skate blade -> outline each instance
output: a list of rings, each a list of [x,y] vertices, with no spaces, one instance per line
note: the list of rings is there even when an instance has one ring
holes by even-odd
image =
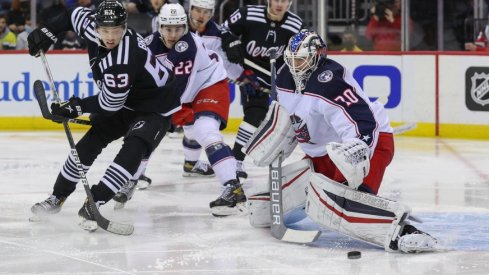
[[[38,215],[33,215],[35,216],[29,217],[28,221],[29,219],[29,223],[30,222],[36,223],[41,222],[43,221],[43,217],[42,217]]]
[[[186,172],[182,173],[182,176],[185,177],[195,177],[208,178],[215,177],[215,174],[210,175],[206,175],[195,173],[191,173]]]
[[[80,217],[80,219],[79,226],[84,230],[91,232],[93,232],[97,230],[98,226],[96,222],[97,221],[87,220],[84,218]]]
[[[148,188],[151,184],[147,182],[141,181],[140,180],[136,186],[136,190],[144,190]]]
[[[114,210],[119,210],[124,208],[125,207],[125,203],[119,202],[115,202],[114,206]]]
[[[244,216],[248,214],[248,209],[247,211],[246,203],[242,202],[244,203],[239,203],[234,207],[223,206],[219,206],[211,208],[211,212],[213,216],[218,217],[224,217],[233,215]]]

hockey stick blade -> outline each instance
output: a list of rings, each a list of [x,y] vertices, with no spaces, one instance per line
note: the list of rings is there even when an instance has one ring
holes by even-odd
[[[280,153],[278,157],[269,166],[270,193],[271,213],[272,220],[271,227],[271,233],[273,237],[280,240],[295,243],[310,243],[315,241],[320,236],[321,232],[316,230],[312,231],[295,230],[287,227],[284,222],[282,196],[282,175],[281,171],[282,153]]]
[[[59,116],[57,116],[53,115],[50,111],[47,103],[46,94],[43,82],[37,79],[34,83],[34,92],[36,96],[39,106],[40,107],[42,116],[46,119],[59,123],[65,121],[65,120],[72,123],[84,125],[91,125],[91,122],[86,120],[76,119],[70,119]]]
[[[397,134],[396,135],[405,133],[406,132],[410,131],[416,128],[417,126],[417,124],[415,123],[408,123],[395,127],[393,127],[393,134]]]

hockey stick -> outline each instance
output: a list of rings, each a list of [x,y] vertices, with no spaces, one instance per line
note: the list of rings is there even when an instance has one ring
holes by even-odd
[[[321,232],[316,230],[312,231],[295,230],[287,227],[284,222],[282,198],[282,175],[281,171],[282,153],[280,153],[278,157],[270,164],[269,169],[270,191],[271,215],[272,219],[271,228],[271,232],[272,236],[279,240],[296,243],[309,243],[315,241],[320,236]]]
[[[261,67],[257,64],[246,58],[244,58],[244,64],[248,65],[248,66],[253,68],[259,71],[268,76],[271,76],[271,72]],[[272,50],[270,52],[270,61],[272,58],[272,51],[276,54],[276,50]],[[276,59],[276,57],[273,58]]]
[[[65,121],[72,123],[86,125],[91,125],[91,122],[87,120],[75,119],[69,119],[64,117],[53,115],[50,111],[48,106],[44,88],[42,81],[38,80],[36,80],[34,84],[34,89],[36,96],[38,100],[39,108],[40,106],[42,116],[46,119],[59,123],[61,123]],[[39,94],[36,90],[42,91],[42,94],[37,95]]]
[[[417,126],[417,124],[415,123],[408,123],[395,127],[393,127],[393,134],[399,135],[397,134],[402,134],[411,130],[415,129]]]
[[[315,241],[321,233],[320,231],[309,231],[295,230],[287,227],[284,222],[282,196],[282,175],[281,166],[283,153],[280,153],[276,159],[270,164],[269,169],[270,191],[271,215],[272,219],[271,226],[271,235],[277,239],[289,242],[298,243],[309,243]],[[275,64],[276,60],[275,51],[271,51],[270,59],[271,65],[271,95],[273,100],[277,100],[276,83],[276,71]]]
[[[72,155],[82,182],[92,211],[98,226],[107,231],[115,234],[126,235],[131,235],[134,230],[134,226],[131,224],[124,224],[111,221],[102,216],[95,203],[90,188],[89,184],[77,152],[72,134],[66,119],[62,122],[68,140],[70,145]],[[44,109],[43,117],[46,112],[47,103],[44,86],[41,81],[37,80],[34,84],[34,88],[42,113],[43,107]],[[60,99],[55,87],[53,78],[47,60],[43,51],[40,51],[40,55],[44,68],[49,80],[55,101],[59,103]],[[48,110],[48,114],[52,115]]]
[[[227,79],[229,83],[235,84],[239,86],[243,86],[247,84],[246,83],[239,81],[228,78],[229,79]],[[258,90],[264,93],[270,94],[272,92],[268,89],[263,87],[260,87]]]

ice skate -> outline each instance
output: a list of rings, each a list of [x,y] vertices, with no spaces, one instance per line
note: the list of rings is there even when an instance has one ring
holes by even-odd
[[[87,198],[78,213],[80,219],[79,224],[80,227],[85,230],[90,232],[94,232],[98,227],[95,217]]]
[[[139,190],[144,190],[148,188],[151,184],[152,183],[152,179],[143,174],[141,174],[136,185],[136,189]]]
[[[246,171],[245,172],[245,167],[243,161],[238,161],[237,159],[236,164],[236,174],[238,178],[247,179],[248,175]]]
[[[184,177],[213,177],[216,175],[215,174],[210,164],[206,162],[200,160],[196,161],[188,161],[186,159],[183,168],[184,171],[182,175]]]
[[[409,224],[404,225],[401,235],[397,238],[397,242],[393,241],[394,249],[397,245],[397,250],[401,252],[407,253],[411,253],[430,252],[439,250],[439,244],[437,239]]]
[[[229,180],[224,186],[224,190],[220,197],[210,203],[210,206],[212,214],[217,217],[223,216],[227,216],[246,212],[246,207],[245,205],[246,201],[246,197],[242,188],[241,184],[236,180]]]
[[[127,183],[122,186],[118,193],[117,192],[113,198],[113,199],[116,203],[115,202],[114,208],[115,210],[124,208],[126,202],[130,200],[132,197],[136,189],[138,182],[134,180],[129,180]]]
[[[66,199],[65,197],[59,197],[59,198],[53,195],[50,195],[47,199],[41,202],[35,204],[31,207],[31,211],[34,215],[33,217],[29,218],[29,221],[34,222],[40,221],[41,217],[54,214],[59,213],[63,204]]]

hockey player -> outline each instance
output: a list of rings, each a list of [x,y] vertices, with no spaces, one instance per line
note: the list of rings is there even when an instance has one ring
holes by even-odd
[[[209,205],[214,216],[224,216],[232,214],[243,209],[246,198],[239,182],[236,177],[236,162],[229,147],[223,142],[223,138],[219,131],[226,127],[230,103],[229,88],[226,78],[226,73],[219,55],[205,47],[201,39],[195,34],[188,31],[187,16],[182,6],[178,4],[165,4],[160,11],[160,30],[146,39],[150,49],[166,66],[172,67],[175,74],[177,90],[184,92],[181,99],[184,108],[174,115],[172,120],[177,124],[183,125],[185,137],[184,143],[192,140],[197,142],[189,142],[186,146],[203,147],[212,166],[224,189],[222,195]]]
[[[269,100],[269,95],[262,92],[260,88],[270,88],[270,72],[269,53],[271,49],[277,50],[279,57],[283,54],[289,38],[300,30],[303,25],[301,18],[289,11],[293,0],[267,0],[267,6],[249,6],[243,7],[234,12],[224,23],[224,28],[222,36],[223,48],[230,62],[242,64],[245,70],[243,74],[238,80],[248,82],[248,85],[240,87],[244,116],[243,121],[240,125],[235,143],[233,147],[233,153],[236,157],[238,168],[239,177],[247,178],[247,174],[243,165],[244,155],[241,150],[263,119],[268,110]],[[279,67],[284,62],[281,57],[277,62]]]
[[[190,0],[189,9],[189,24],[190,30],[200,36],[206,48],[219,54],[223,61],[229,79],[234,80],[238,79],[241,75],[244,69],[238,64],[229,62],[226,55],[223,51],[222,46],[222,42],[221,35],[222,29],[212,18],[214,14],[215,0]]]
[[[191,0],[189,6],[189,27],[191,31],[200,36],[206,49],[213,51],[218,54],[222,60],[227,72],[228,78],[234,79],[238,78],[243,70],[241,66],[229,62],[222,51],[221,44],[221,32],[220,28],[211,18],[214,12],[215,0]],[[184,136],[183,140],[183,144],[185,159],[183,176],[214,176],[214,172],[208,163],[198,160],[201,152],[201,147],[196,141]]]
[[[405,205],[376,196],[378,192],[386,168],[390,163],[394,154],[394,144],[392,132],[385,109],[379,102],[371,102],[347,69],[340,64],[326,57],[326,45],[316,33],[306,30],[302,30],[291,38],[284,54],[285,64],[278,71],[277,82],[278,100],[280,104],[274,102],[266,119],[247,145],[247,151],[257,164],[266,165],[280,152],[291,152],[297,141],[306,155],[306,159],[283,167],[282,174],[283,206],[286,222],[295,222],[306,214],[313,220],[327,228],[383,247],[389,251],[418,252],[435,250],[437,243],[436,239],[410,225],[407,221],[411,210]],[[250,215],[251,223],[256,226],[270,226],[270,202],[265,202],[266,194],[250,197]],[[262,133],[269,131],[269,125],[273,125],[274,133],[267,137]]]
[[[216,52],[223,61],[227,72],[228,78],[235,79],[241,75],[243,68],[239,65],[228,61],[226,56],[222,50],[221,43],[221,28],[211,19],[214,13],[215,0],[191,0],[189,7],[190,12],[188,14],[190,30],[199,36],[202,40],[206,49]],[[210,164],[199,159],[202,149],[198,142],[189,138],[184,136],[182,142],[185,160],[183,168],[183,176],[202,176],[207,177],[214,176],[215,174]],[[136,188],[140,186],[141,180],[136,183],[136,179],[123,186],[121,190],[113,199],[119,203],[115,204],[116,209],[122,208],[127,201],[132,198]],[[175,129],[182,129],[182,125],[176,125]]]
[[[56,40],[56,35],[64,31],[72,30],[87,41],[90,66],[100,91],[97,95],[81,99],[75,96],[62,103],[52,103],[52,114],[69,118],[74,118],[84,113],[91,113],[92,126],[76,145],[79,158],[86,172],[96,158],[109,143],[124,136],[124,141],[122,147],[98,184],[92,185],[91,190],[95,202],[99,206],[109,201],[114,195],[136,172],[144,156],[148,155],[158,146],[170,124],[170,115],[181,109],[180,100],[181,93],[176,92],[172,72],[159,63],[148,49],[142,37],[127,27],[127,14],[122,4],[114,0],[104,0],[94,12],[81,7],[66,11],[33,31],[28,37],[29,53],[35,57],[41,51],[46,51]],[[75,189],[80,177],[71,153],[56,180],[52,195],[44,201],[35,204],[31,209],[34,214],[51,214],[59,212],[65,200]],[[86,201],[78,213],[81,219],[80,227],[92,231],[97,228],[92,209]]]

